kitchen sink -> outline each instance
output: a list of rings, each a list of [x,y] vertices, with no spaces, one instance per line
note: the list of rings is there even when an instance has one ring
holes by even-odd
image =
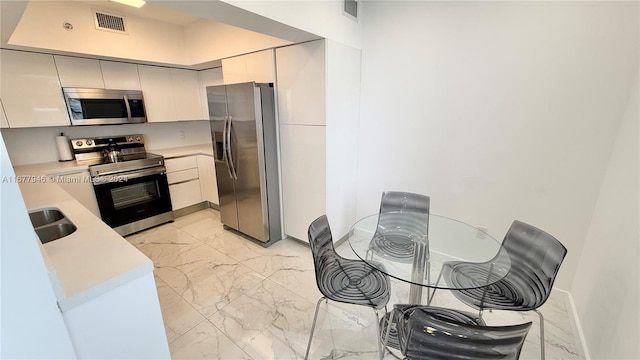
[[[76,231],[77,227],[71,223],[59,223],[40,227],[35,229],[36,233],[40,239],[43,244],[51,241],[59,239],[68,235]]]
[[[62,238],[76,231],[77,227],[57,208],[47,208],[28,212],[30,219],[35,231],[42,243],[45,243]]]
[[[32,225],[36,228],[49,224],[53,223],[66,217],[64,215],[60,210],[52,208],[47,209],[39,210],[30,212],[29,211],[29,215]]]

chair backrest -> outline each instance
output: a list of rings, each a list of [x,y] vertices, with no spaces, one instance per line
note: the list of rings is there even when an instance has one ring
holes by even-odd
[[[335,252],[330,227],[326,215],[322,215],[311,223],[308,229],[308,237],[314,260],[316,280],[321,291],[323,287],[319,279],[322,275],[324,268],[334,262],[339,257]]]
[[[510,269],[503,281],[518,284],[526,284],[526,286],[520,286],[518,305],[523,309],[534,309],[542,305],[549,296],[556,276],[561,264],[566,256],[567,250],[557,239],[544,231],[520,221],[515,220],[512,224],[503,241],[502,246],[507,253],[510,263]]]
[[[531,322],[516,325],[504,326],[490,326],[474,325],[467,322],[457,321],[453,317],[440,314],[436,311],[430,311],[430,307],[416,307],[396,316],[396,321],[400,348],[404,356],[409,359],[437,359],[442,360],[465,359],[518,359],[526,336],[532,324]]]
[[[378,231],[392,231],[395,229],[406,230],[408,233],[428,235],[428,231],[430,200],[429,196],[406,192],[387,191],[382,194],[379,213],[378,226]]]

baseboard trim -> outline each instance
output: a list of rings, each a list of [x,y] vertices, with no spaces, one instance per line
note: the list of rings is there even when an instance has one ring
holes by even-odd
[[[563,289],[557,288],[553,288],[554,290],[566,293],[569,307],[571,312],[571,319],[574,332],[577,334],[577,338],[579,342],[580,349],[585,360],[592,360],[587,346],[587,342],[583,331],[580,319],[578,315],[574,300],[572,294],[568,291]]]
[[[173,211],[174,217],[175,218],[181,217],[204,209],[208,207],[207,201],[192,205],[179,209]]]

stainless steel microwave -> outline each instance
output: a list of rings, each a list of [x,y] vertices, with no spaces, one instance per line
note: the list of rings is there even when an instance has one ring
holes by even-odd
[[[64,97],[72,125],[95,125],[118,124],[142,123],[147,122],[142,91],[136,90],[117,90],[101,89],[79,88],[62,88]]]

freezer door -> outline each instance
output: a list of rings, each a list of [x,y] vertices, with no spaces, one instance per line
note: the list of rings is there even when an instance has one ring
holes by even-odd
[[[261,172],[264,173],[264,164],[261,160],[260,152],[264,152],[262,145],[262,139],[258,140],[258,132],[262,137],[261,112],[255,101],[256,94],[259,90],[254,83],[237,84],[227,85],[227,104],[231,127],[231,136],[232,142],[231,151],[236,175],[235,186],[239,227],[238,230],[260,241],[268,241],[268,214],[263,211],[263,200],[267,201],[264,193],[266,185],[261,179]],[[256,126],[259,120],[260,125]]]
[[[227,100],[225,86],[211,86],[207,88],[207,97],[209,108],[209,113],[211,132],[215,161],[215,167],[219,199],[219,206],[221,218],[221,222],[225,225],[238,230],[238,221],[235,190],[235,185],[229,161],[227,148],[229,147],[229,126],[227,106]]]

